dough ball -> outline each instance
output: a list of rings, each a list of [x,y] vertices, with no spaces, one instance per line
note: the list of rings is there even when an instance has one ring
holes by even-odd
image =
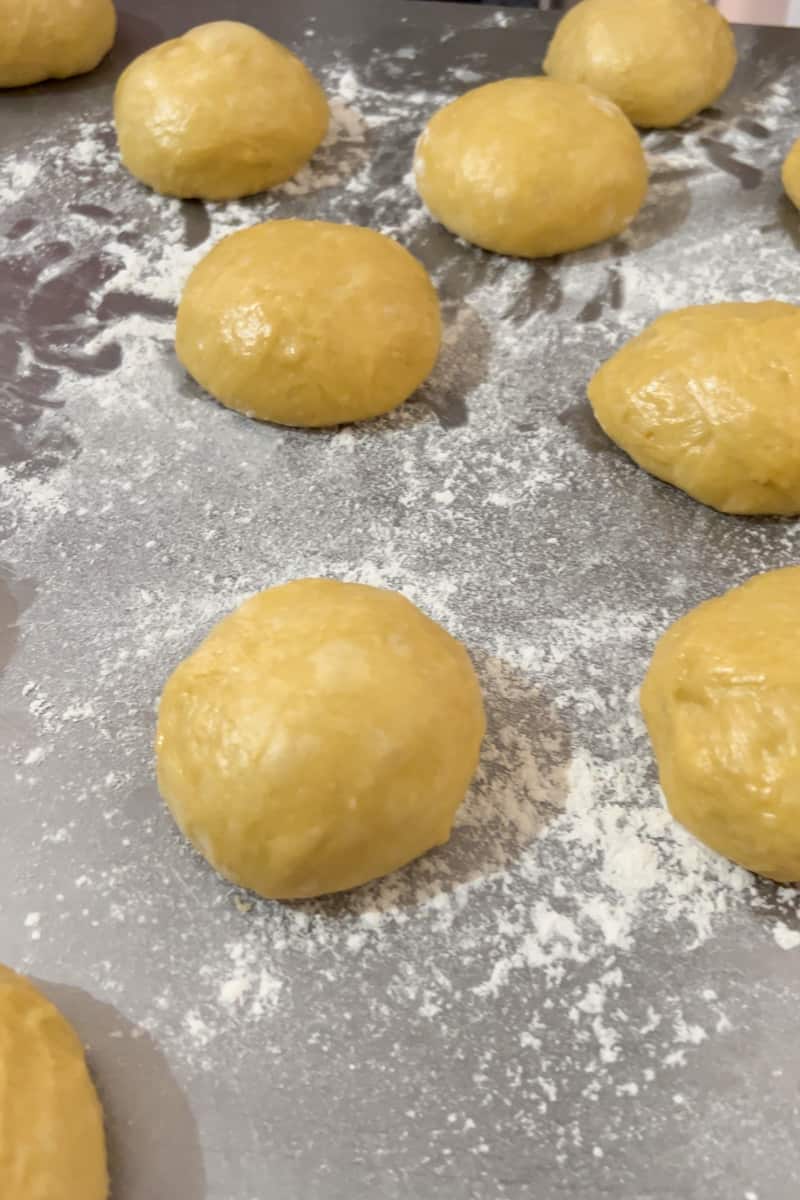
[[[551,77],[574,83],[582,83],[610,97],[636,125],[643,127],[667,127],[676,125],[712,104],[729,85],[737,60],[734,36],[725,18],[705,0],[583,0],[561,19],[548,50],[543,69]]]
[[[102,1112],[86,1066],[82,1046],[76,1034],[59,1012],[28,980],[0,964],[0,1195],[6,1200],[102,1200],[109,1194]]]
[[[112,0],[0,0],[0,87],[5,88],[29,85],[50,78],[62,79],[91,71],[109,51],[113,43],[116,30],[116,14]]]
[[[121,75],[115,92],[114,110],[120,154],[124,165],[138,178],[160,193],[179,197],[224,200],[263,191],[292,177],[308,160],[326,133],[329,115],[326,97],[313,75],[290,51],[250,26],[232,21],[218,21],[197,27],[140,55]]]
[[[680,309],[661,317],[604,363],[587,389],[596,417],[605,432],[648,472],[680,488],[699,501],[727,513],[792,515],[800,513],[800,308],[780,301],[753,303],[724,303]]]
[[[161,700],[157,737],[158,785],[183,833],[222,875],[269,898],[310,897],[352,888],[392,871],[448,839],[454,817],[476,767],[485,724],[478,681],[464,647],[401,595],[367,586],[307,578],[259,593],[221,622],[169,678]]]
[[[324,426],[376,417],[398,406],[423,382],[435,364],[442,335],[437,295],[423,266],[393,239],[366,228],[312,221],[283,220],[269,222],[226,236],[194,269],[183,293],[177,315],[176,348],[179,359],[192,376],[221,403],[257,418],[294,426]]]
[[[475,88],[434,114],[417,143],[414,166],[417,190],[432,215],[453,233],[486,249],[503,254],[534,258],[575,250],[616,235],[626,227],[640,208],[647,190],[647,168],[638,136],[624,115],[606,99],[583,88],[543,78],[513,78]]]
[[[708,846],[754,872],[786,883],[800,880],[800,568],[793,567],[758,575],[740,587],[700,605],[670,627],[658,642],[641,693],[641,704],[657,760],[662,788],[672,815]]]
[[[795,205],[800,209],[800,139],[794,143],[785,160],[782,171],[782,180],[786,193]]]

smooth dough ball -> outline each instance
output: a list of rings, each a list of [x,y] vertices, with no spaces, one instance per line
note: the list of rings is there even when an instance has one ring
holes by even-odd
[[[50,78],[62,79],[91,71],[109,51],[113,43],[116,30],[116,13],[112,0],[0,0],[0,87],[5,88],[29,85]]]
[[[62,1015],[27,979],[0,964],[0,1195],[5,1200],[103,1200],[109,1195],[102,1111],[88,1072],[81,1042]]]
[[[611,102],[580,87],[542,78],[514,78],[474,88],[433,115],[417,144],[414,165],[417,190],[432,215],[454,234],[493,252],[532,258],[576,250],[618,234],[630,223],[647,195],[647,167],[638,136],[624,115]]]
[[[786,883],[800,880],[800,566],[764,573],[722,596],[702,604],[671,626],[658,642],[641,693],[641,705],[657,759],[661,783],[671,814],[708,846],[754,872]]]
[[[582,83],[610,97],[636,125],[643,127],[667,127],[676,125],[712,104],[728,88],[737,60],[734,37],[726,19],[705,0],[583,0],[560,20],[544,61],[544,70],[551,77],[574,83]]]
[[[220,402],[256,418],[294,426],[325,426],[371,418],[390,411],[409,397],[433,369],[442,337],[438,297],[424,268],[410,253],[387,236],[361,227],[312,221],[283,220],[268,222],[227,236],[194,268],[183,293],[177,314],[176,351],[182,364],[196,380]]]
[[[323,90],[304,64],[287,49],[250,26],[232,21],[218,21],[197,27],[140,55],[121,75],[114,96],[114,112],[121,160],[131,173],[160,193],[179,197],[224,200],[259,192],[291,178],[308,160],[327,132],[329,110]]]
[[[464,647],[401,595],[372,587],[321,579],[304,579],[258,593],[220,623],[170,677],[163,692],[158,719],[157,754],[159,788],[184,834],[223,876],[272,899],[304,898],[352,888],[392,871],[448,839],[454,817],[476,767],[485,724],[479,684]]]
[[[800,307],[769,300],[761,303],[724,303],[680,309],[663,316],[627,344],[599,369],[589,385],[588,395],[596,417],[605,432],[648,472],[682,489],[697,500],[726,513],[789,515],[800,514]]]
[[[800,209],[800,139],[793,145],[783,164],[782,173],[782,180],[786,193],[795,205]]]

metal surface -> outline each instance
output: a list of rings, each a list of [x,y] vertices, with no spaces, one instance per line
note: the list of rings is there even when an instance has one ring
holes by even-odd
[[[353,160],[342,185],[254,200],[229,211],[251,221],[273,213],[334,216],[395,230],[435,273],[450,331],[441,367],[417,399],[395,415],[357,429],[308,433],[259,426],[213,405],[177,368],[170,348],[172,304],[129,264],[165,236],[164,254],[202,245],[225,214],[150,196],[115,165],[108,113],[115,77],[146,46],[220,13],[211,0],[121,2],[118,44],[94,75],[0,96],[0,178],[7,182],[0,267],[0,655],[2,960],[33,975],[81,1030],[107,1111],[115,1200],[523,1200],[789,1200],[799,1193],[796,911],[794,894],[728,870],[663,821],[655,776],[634,699],[654,639],[670,619],[756,570],[796,561],[797,523],[722,517],[642,474],[604,439],[584,403],[585,383],[599,360],[664,306],[721,298],[797,297],[798,217],[781,195],[777,171],[795,131],[799,39],[785,32],[739,30],[743,62],[721,108],[677,132],[647,136],[655,168],[650,202],[630,232],[612,244],[546,264],[508,263],[456,242],[422,215],[404,178],[419,126],[436,105],[474,81],[536,69],[554,20],[541,14],[371,0],[227,3],[224,14],[258,24],[299,51],[330,87],[334,63],[350,104],[368,118],[366,136],[327,151]],[[335,900],[281,907],[235,893],[185,847],[154,792],[152,746],[155,704],[165,676],[219,615],[252,590],[291,576],[328,573],[401,587],[468,644],[481,674],[491,723],[482,772],[451,844],[387,882]],[[634,874],[651,871],[640,895]]]

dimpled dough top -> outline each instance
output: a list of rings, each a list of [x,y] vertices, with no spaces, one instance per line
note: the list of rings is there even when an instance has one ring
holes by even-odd
[[[612,98],[634,123],[642,127],[673,127],[714,102],[729,84],[737,59],[734,37],[726,19],[705,0],[584,0],[561,18],[545,58],[544,71],[552,77],[586,85]]]
[[[629,224],[643,202],[647,188],[647,167],[637,134],[623,114],[604,97],[595,96],[586,89],[542,78],[515,78],[474,88],[433,115],[417,144],[414,166],[417,190],[433,216],[450,231],[486,249],[504,254],[528,257],[550,256],[583,247],[618,234]]]
[[[682,489],[701,502],[728,513],[791,515],[800,513],[800,308],[781,301],[725,303],[681,309],[662,316],[603,365],[589,384],[589,398],[601,427],[646,471]]]
[[[96,67],[112,46],[116,30],[116,14],[112,0],[0,0],[0,88],[29,85],[50,78],[64,78],[85,73]]]
[[[800,139],[794,143],[785,160],[782,171],[782,181],[787,194],[795,205],[800,209]]]
[[[115,92],[114,110],[120,154],[127,169],[159,193],[181,197],[220,200],[250,195],[287,180],[305,164],[326,134],[329,116],[326,97],[313,75],[290,51],[252,27],[234,21],[219,21],[195,28],[142,54],[122,73]]]
[[[109,1195],[102,1111],[87,1069],[80,1040],[60,1013],[28,980],[0,964],[0,1196],[5,1200],[104,1200]]]
[[[441,336],[438,298],[424,267],[403,247],[380,233],[355,226],[284,219],[265,223],[224,237],[194,269],[183,293],[177,315],[176,348],[179,359],[196,380],[223,404],[258,418],[294,426],[323,426],[375,417],[398,406],[422,383],[436,362]]]
[[[744,585],[699,606],[670,627],[658,642],[642,689],[641,703],[658,764],[662,787],[673,816],[708,846],[753,871],[784,883],[800,881],[800,569],[796,566],[756,576]]]
[[[394,870],[448,838],[453,819],[477,764],[485,724],[479,685],[464,647],[399,594],[366,586],[306,578],[255,595],[215,627],[198,649],[175,670],[164,688],[159,711],[157,741],[158,785],[184,834],[224,876],[269,898],[302,898],[351,888]]]

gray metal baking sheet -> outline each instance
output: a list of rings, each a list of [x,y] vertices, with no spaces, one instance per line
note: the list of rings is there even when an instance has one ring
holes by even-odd
[[[800,219],[780,192],[779,163],[800,128],[800,38],[790,31],[739,29],[740,68],[720,106],[678,130],[646,136],[653,181],[646,209],[618,240],[542,264],[499,259],[454,240],[425,216],[407,179],[414,138],[434,108],[478,82],[539,69],[553,17],[474,6],[377,0],[211,3],[122,0],[117,47],[95,74],[0,95],[0,634],[1,960],[32,974],[81,1030],[107,1112],[115,1200],[598,1200],[791,1200],[799,1189],[797,1002],[800,931],[796,893],[755,879],[706,852],[666,818],[635,698],[655,637],[686,608],[759,570],[797,561],[797,522],[722,517],[640,472],[598,430],[585,403],[585,384],[599,361],[666,307],[720,299],[799,298]],[[181,840],[154,790],[152,746],[155,708],[164,677],[221,615],[261,586],[317,573],[398,587],[467,643],[484,685],[490,727],[480,772],[449,845],[387,880],[344,897],[281,907],[225,885]],[[417,397],[394,415],[357,427],[304,433],[260,425],[214,405],[179,369],[171,348],[174,303],[191,266],[224,232],[280,214],[370,223],[400,238],[434,273],[448,328],[441,364]],[[318,72],[334,102],[334,135],[296,184],[229,206],[167,201],[143,189],[118,166],[109,114],[114,79],[135,54],[190,25],[225,15],[251,21],[290,45]]]

